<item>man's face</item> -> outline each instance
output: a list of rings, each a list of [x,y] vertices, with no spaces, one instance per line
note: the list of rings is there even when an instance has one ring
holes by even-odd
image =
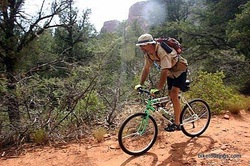
[[[140,48],[143,52],[144,53],[148,53],[149,48],[149,44],[145,45],[141,45]]]
[[[150,53],[150,54],[154,53],[154,45],[150,44],[146,44],[148,45],[141,45],[140,48],[143,52],[144,53]]]

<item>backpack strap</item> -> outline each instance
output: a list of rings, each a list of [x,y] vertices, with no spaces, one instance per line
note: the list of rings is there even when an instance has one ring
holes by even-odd
[[[153,63],[157,70],[160,70],[161,68],[161,66],[160,65],[155,62],[157,61],[152,60],[149,55],[148,53],[147,55],[151,62],[153,62]],[[155,55],[160,61],[160,59],[157,52],[159,46],[160,45],[156,43],[155,47],[156,46],[155,51]]]
[[[171,48],[164,42],[163,42],[160,44],[161,46],[167,54],[169,54],[173,51],[172,48]],[[178,64],[180,57],[180,56],[177,52],[177,60],[175,64],[173,64],[175,65],[170,68],[170,69],[174,67]],[[156,49],[156,54],[158,58],[159,59],[160,59],[157,54],[157,50]]]
[[[152,60],[149,55],[148,53],[147,55],[148,59],[152,62],[153,62],[153,63],[157,70],[160,70],[161,69],[160,65],[155,62],[157,61]],[[156,53],[157,53],[157,52],[156,51]],[[158,55],[157,54],[157,56],[158,56]]]

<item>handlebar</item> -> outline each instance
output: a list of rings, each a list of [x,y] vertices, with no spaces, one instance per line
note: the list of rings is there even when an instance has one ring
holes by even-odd
[[[147,90],[140,88],[139,88],[136,90],[140,93],[147,93],[145,94],[150,95],[150,92]]]
[[[157,104],[160,104],[164,103],[165,106],[166,102],[167,102],[171,101],[169,97],[170,96],[160,97],[152,96],[152,95],[149,90],[141,89],[143,88],[138,88],[137,90],[140,94],[144,94],[143,93],[149,96],[149,100],[145,102],[149,102],[149,104],[155,105],[158,106],[162,106]],[[150,102],[149,101],[150,99]]]
[[[188,80],[186,80],[185,85],[185,86],[180,89],[183,93],[184,92],[189,91],[190,87],[190,85],[192,81]],[[151,95],[149,90],[146,90],[141,87],[136,90],[140,93],[144,93],[150,96],[153,96]]]
[[[152,98],[156,98],[158,96],[155,96],[159,93],[155,94],[157,93],[153,94],[149,92],[151,91],[143,89],[142,88],[142,87],[138,88],[137,90],[140,94],[144,94],[143,93],[147,95],[152,99]]]

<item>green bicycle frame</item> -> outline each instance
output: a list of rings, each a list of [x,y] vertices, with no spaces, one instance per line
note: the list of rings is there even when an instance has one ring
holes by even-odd
[[[146,115],[146,117],[142,119],[142,120],[139,126],[137,132],[138,130],[138,132],[141,136],[145,131],[148,124],[149,114],[150,116],[150,111],[156,112],[155,111],[155,109],[152,105],[158,101],[157,99],[148,99],[145,111]]]

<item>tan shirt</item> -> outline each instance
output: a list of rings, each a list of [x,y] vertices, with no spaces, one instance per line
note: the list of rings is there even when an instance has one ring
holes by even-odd
[[[147,67],[152,66],[154,61],[158,64],[160,65],[161,69],[168,69],[168,76],[174,78],[172,77],[177,77],[187,69],[187,61],[179,55],[177,53],[173,48],[173,50],[172,52],[168,54],[160,45],[161,44],[157,43],[156,46],[155,54],[151,55],[150,54],[146,54],[144,55],[145,59],[145,64]],[[177,66],[176,63],[178,62],[178,58],[180,63],[181,61],[181,65],[180,67],[179,62]]]

